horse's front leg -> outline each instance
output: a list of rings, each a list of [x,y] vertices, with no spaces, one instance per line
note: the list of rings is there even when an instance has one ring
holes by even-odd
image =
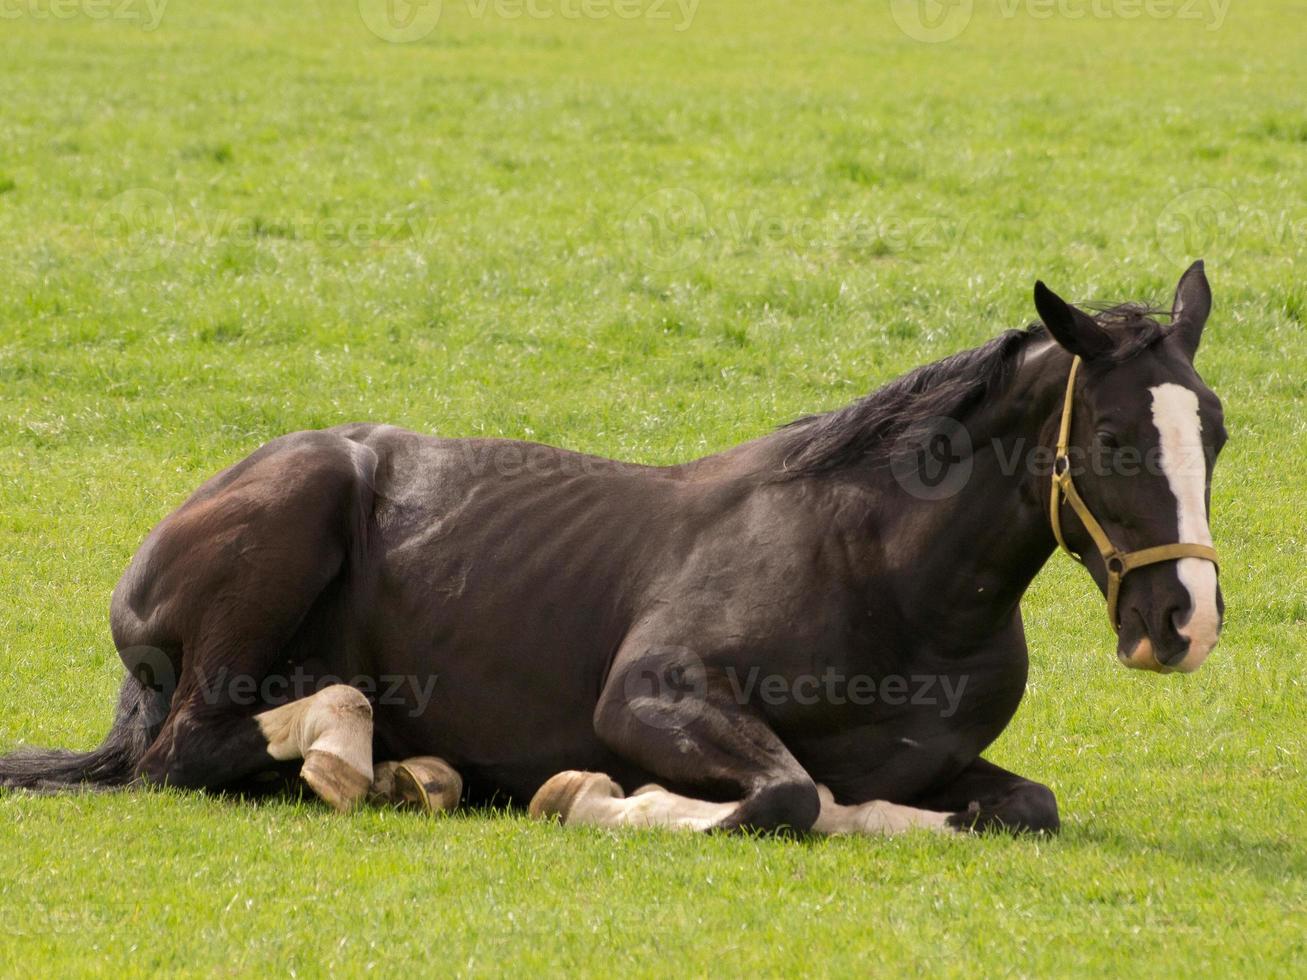
[[[929,809],[955,811],[948,819],[948,826],[961,831],[999,831],[1011,833],[1056,833],[1060,827],[1056,798],[1047,786],[1012,773],[979,757],[952,781],[914,800],[915,805]]]
[[[876,800],[846,805],[838,803],[826,785],[819,785],[820,813],[812,828],[814,832],[826,835],[865,835],[888,836],[916,829],[953,833],[951,822],[958,814]]]
[[[825,786],[820,786],[821,811],[813,829],[823,834],[866,834],[885,835],[915,829],[955,832],[1057,833],[1059,822],[1056,800],[1048,787],[1009,772],[982,759],[977,759],[950,782],[912,800],[912,806],[880,800],[840,805]]]
[[[652,784],[627,797],[614,781],[602,773],[567,771],[556,775],[540,787],[529,810],[536,817],[556,816],[564,823],[607,827],[650,826],[699,830],[809,831],[820,809],[817,787],[762,715],[740,699],[726,680],[681,647],[640,644],[630,640],[615,662],[594,714],[595,732],[601,741],[620,756],[670,783],[727,802],[683,796]]]

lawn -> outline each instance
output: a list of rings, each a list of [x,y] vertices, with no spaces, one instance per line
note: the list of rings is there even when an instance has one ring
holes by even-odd
[[[1082,569],[1055,556],[1024,604],[1033,662],[1026,702],[989,756],[1058,792],[1065,830],[1055,841],[935,837],[793,841],[566,830],[498,812],[430,820],[382,811],[341,818],[313,801],[256,805],[180,793],[54,799],[0,796],[0,973],[462,972],[1063,974],[1303,974],[1307,969],[1307,703],[1300,671],[1307,617],[1307,341],[1304,3],[963,0],[934,28],[903,2],[445,0],[394,26],[381,0],[25,1],[0,7],[0,744],[94,745],[108,725],[120,668],[107,631],[108,594],[144,533],[208,475],[284,432],[367,418],[445,434],[523,437],[643,462],[666,463],[725,448],[802,413],[840,405],[902,371],[1029,322],[1037,276],[1070,299],[1165,299],[1189,260],[1204,256],[1217,301],[1198,366],[1224,400],[1231,440],[1216,474],[1212,511],[1228,611],[1223,643],[1198,675],[1159,678],[1118,668],[1101,598]]]

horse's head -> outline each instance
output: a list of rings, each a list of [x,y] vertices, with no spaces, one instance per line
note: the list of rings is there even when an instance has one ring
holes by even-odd
[[[1222,623],[1223,605],[1209,527],[1210,481],[1216,459],[1226,439],[1221,402],[1196,373],[1193,361],[1211,305],[1211,292],[1200,261],[1182,276],[1175,294],[1170,327],[1165,330],[1138,308],[1126,307],[1095,317],[1067,304],[1038,282],[1034,296],[1039,315],[1057,343],[1080,360],[1063,413],[1066,452],[1058,454],[1057,473],[1070,469],[1070,478],[1055,476],[1050,520],[1066,547],[1077,554],[1106,594],[1119,638],[1118,656],[1126,666],[1156,670],[1196,671],[1216,644]]]

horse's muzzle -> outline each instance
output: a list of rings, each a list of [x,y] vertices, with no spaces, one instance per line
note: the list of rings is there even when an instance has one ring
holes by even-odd
[[[1217,643],[1217,637],[1205,638],[1194,638],[1189,641],[1187,647],[1169,657],[1159,658],[1149,637],[1145,636],[1139,639],[1127,650],[1118,650],[1118,659],[1127,667],[1163,673],[1181,672],[1188,673],[1196,671],[1203,663]]]
[[[1128,598],[1118,633],[1118,658],[1127,667],[1163,673],[1191,673],[1198,669],[1217,645],[1223,624],[1223,604],[1213,565],[1211,569],[1209,588],[1190,588],[1187,583],[1161,570],[1134,583],[1134,591]]]

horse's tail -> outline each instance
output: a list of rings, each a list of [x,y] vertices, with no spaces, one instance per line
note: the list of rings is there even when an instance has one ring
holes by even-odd
[[[129,673],[122,686],[112,728],[99,747],[89,752],[58,750],[22,749],[0,757],[0,788],[18,788],[48,792],[81,788],[93,789],[125,785],[133,779],[138,764],[150,746],[159,719],[158,693]]]

